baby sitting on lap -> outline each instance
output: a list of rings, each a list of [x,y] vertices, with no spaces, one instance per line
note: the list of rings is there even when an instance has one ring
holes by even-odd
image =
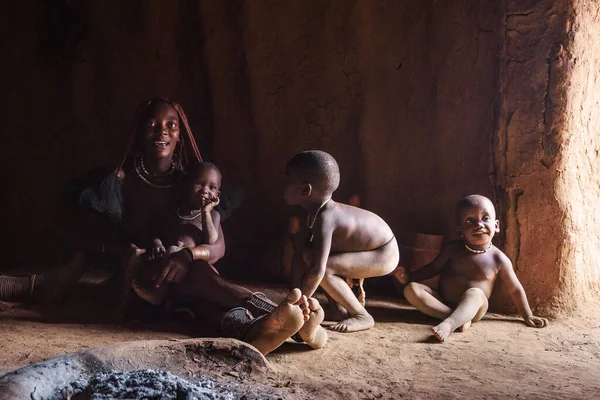
[[[173,215],[172,220],[166,222],[163,231],[163,237],[168,245],[166,249],[162,239],[154,238],[151,248],[147,249],[148,262],[139,272],[137,277],[133,282],[133,287],[138,296],[153,304],[162,304],[168,285],[162,284],[157,267],[161,264],[159,260],[185,248],[190,251],[202,244],[213,244],[217,241],[220,228],[220,214],[213,209],[219,202],[221,179],[221,174],[219,170],[214,164],[207,162],[192,165],[186,175],[187,197],[183,203]],[[202,258],[208,259],[208,255]],[[168,276],[162,278],[168,280]]]

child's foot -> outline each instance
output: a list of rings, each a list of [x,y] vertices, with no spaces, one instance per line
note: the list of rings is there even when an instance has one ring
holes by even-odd
[[[364,289],[364,279],[358,279],[358,294],[357,298],[361,306],[365,307],[366,303],[366,293]]]
[[[469,321],[468,322],[459,327],[458,330],[460,332],[464,332],[470,328],[472,323],[473,322]]]
[[[34,279],[32,294],[33,298],[38,301],[53,301],[58,299],[67,291],[75,286],[85,271],[85,258],[84,253],[80,252],[73,255],[69,262],[55,269],[42,274],[36,275]]]
[[[370,329],[374,326],[374,319],[370,314],[366,313],[367,314],[360,314],[353,317],[348,318],[328,328],[330,329],[338,332],[347,333]]]
[[[402,266],[398,266],[394,272],[393,273],[393,274],[396,278],[402,285],[406,285],[409,281],[409,277],[408,272],[406,268]]]
[[[324,318],[324,311],[316,298],[308,298],[308,305],[310,313],[309,320],[305,322],[303,326],[298,332],[303,341],[313,348],[318,349],[323,347],[327,341],[328,337],[326,330],[320,326],[320,325]]]
[[[325,319],[329,321],[341,321],[347,318],[348,314],[345,308],[344,308],[338,303],[330,300],[325,309]]]
[[[364,284],[364,279],[360,279],[348,278],[349,277],[345,278],[346,283],[354,292],[354,288],[357,287],[356,295],[358,300],[360,304],[364,307],[366,303],[366,292],[365,292],[363,284]],[[344,318],[340,318],[339,320],[343,319]]]
[[[445,341],[453,331],[450,322],[444,321],[443,322],[436,326],[431,328],[432,332],[433,335],[441,342],[445,342]]]
[[[257,348],[264,356],[279,347],[283,342],[299,331],[305,321],[305,316],[308,312],[308,306],[306,298],[299,289],[293,289],[282,302],[270,314],[266,315],[252,325],[245,338],[245,341]]]

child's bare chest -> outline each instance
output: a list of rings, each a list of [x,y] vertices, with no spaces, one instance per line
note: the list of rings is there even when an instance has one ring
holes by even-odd
[[[497,269],[492,257],[490,255],[483,253],[485,254],[461,254],[452,256],[444,267],[443,274],[458,276],[473,281],[493,281],[497,274]]]

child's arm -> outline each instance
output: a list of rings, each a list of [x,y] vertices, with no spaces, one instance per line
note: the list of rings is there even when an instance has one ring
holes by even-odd
[[[433,277],[439,274],[444,266],[448,261],[451,252],[451,248],[455,243],[450,243],[444,247],[438,256],[430,263],[424,266],[409,274],[407,282],[419,282]]]
[[[313,227],[313,247],[310,267],[305,273],[301,282],[301,287],[302,293],[308,297],[312,296],[319,286],[325,274],[328,258],[330,253],[333,233],[334,229],[333,222],[325,214],[318,219]]]
[[[501,257],[498,275],[500,279],[505,287],[513,302],[517,308],[518,312],[522,317],[527,325],[532,327],[541,328],[548,326],[548,320],[540,317],[534,316],[531,310],[524,290],[514,271],[512,264],[506,256],[502,254]]]
[[[215,244],[218,238],[218,234],[220,225],[220,214],[212,209],[219,204],[219,199],[217,196],[208,203],[203,206],[202,211],[202,222],[203,242],[210,245]]]

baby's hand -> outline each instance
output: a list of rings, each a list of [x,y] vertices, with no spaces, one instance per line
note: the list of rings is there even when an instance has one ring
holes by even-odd
[[[176,246],[169,246],[168,250],[166,252],[167,258],[176,253],[184,249],[184,244],[182,241],[178,241]]]
[[[207,199],[203,199],[203,203],[202,208],[203,211],[210,211],[219,204],[221,198],[217,197],[212,197],[212,196]]]
[[[542,328],[547,327],[549,323],[548,319],[535,316],[531,316],[531,317],[524,318],[524,321],[528,326],[538,328]]]
[[[399,266],[398,266],[395,273],[394,273],[396,277],[400,283],[405,285],[410,282],[410,278],[409,273],[405,267]]]
[[[149,252],[148,259],[150,260],[157,259],[163,259],[166,252],[166,250],[161,240],[157,238],[153,240],[152,246]]]

